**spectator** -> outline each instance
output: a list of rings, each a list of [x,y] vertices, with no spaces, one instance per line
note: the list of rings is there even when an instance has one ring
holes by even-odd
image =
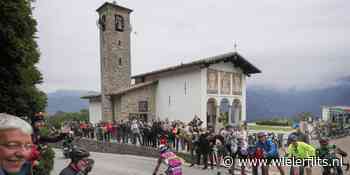
[[[31,164],[26,160],[30,159],[32,149],[33,145],[31,135],[33,132],[32,127],[25,121],[15,116],[10,115],[2,113],[0,115],[0,175],[18,174],[19,175],[31,175]],[[17,160],[15,163],[10,160]]]
[[[199,138],[199,151],[197,157],[197,164],[201,164],[200,163],[201,156],[203,156],[203,161],[204,165],[203,169],[207,169],[208,167],[208,156],[210,152],[210,146],[208,136],[209,136],[209,132],[206,130],[204,130],[201,134]]]

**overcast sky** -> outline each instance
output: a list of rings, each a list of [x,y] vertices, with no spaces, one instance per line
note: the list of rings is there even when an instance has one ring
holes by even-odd
[[[321,88],[333,85],[339,80],[350,76],[350,0],[308,0],[302,1],[260,0],[222,0],[218,1],[210,0],[119,0],[117,4],[133,9],[131,20],[133,30],[131,46],[132,74],[142,73],[172,65],[229,52],[234,50],[234,40],[238,45],[238,52],[257,67],[262,70],[263,74],[256,74],[249,78],[248,86],[261,85],[269,88],[286,89],[292,88],[301,89]],[[97,16],[96,9],[106,1],[102,0],[37,0],[34,4],[35,8],[34,15],[38,22],[38,41],[41,54],[41,59],[38,66],[44,77],[44,83],[39,87],[46,92],[50,92],[60,89],[100,90],[100,79],[99,42],[98,29],[96,25]]]

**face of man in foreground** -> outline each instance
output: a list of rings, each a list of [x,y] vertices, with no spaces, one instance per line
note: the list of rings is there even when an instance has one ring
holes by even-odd
[[[31,136],[22,132],[21,130],[17,129],[8,129],[10,130],[6,130],[0,131],[0,167],[9,173],[16,173],[20,171],[22,166],[26,160],[30,157],[31,152],[32,142]]]

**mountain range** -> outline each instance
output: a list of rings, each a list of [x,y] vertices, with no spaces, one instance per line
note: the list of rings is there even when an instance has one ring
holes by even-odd
[[[331,87],[309,90],[301,90],[291,89],[283,91],[279,90],[271,89],[265,87],[257,86],[247,88],[247,119],[250,121],[279,117],[292,117],[301,112],[310,112],[315,116],[321,117],[321,106],[332,106],[337,105],[350,106],[350,81],[344,81]],[[58,111],[69,112],[77,112],[83,109],[88,109],[88,100],[80,99],[81,96],[92,92],[81,90],[59,90],[52,93],[48,93],[48,101],[47,112],[52,115]]]
[[[350,83],[343,83],[338,85],[326,88],[309,90],[298,90],[292,89],[284,91],[269,89],[258,87],[247,87],[247,117],[249,121],[257,120],[262,118],[264,119],[278,117],[292,117],[302,112],[308,112],[312,113],[316,117],[321,117],[322,110],[322,106],[350,106]]]

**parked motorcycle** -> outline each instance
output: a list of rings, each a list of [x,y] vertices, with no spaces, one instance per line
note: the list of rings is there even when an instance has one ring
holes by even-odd
[[[63,154],[66,159],[70,158],[70,153],[72,152],[73,148],[77,147],[73,145],[73,138],[68,136],[66,136],[68,137],[64,139],[63,143],[62,147],[63,145]]]

